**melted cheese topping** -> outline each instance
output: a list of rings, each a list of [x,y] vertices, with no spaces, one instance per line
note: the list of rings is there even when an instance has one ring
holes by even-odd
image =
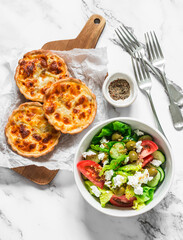
[[[43,102],[43,97],[47,89],[55,82],[59,80],[68,76],[67,67],[63,59],[49,51],[41,50],[37,50],[31,52],[24,55],[23,59],[20,60],[15,75],[15,79],[20,90],[23,95],[28,99],[34,101],[38,101]]]
[[[8,139],[9,144],[12,146],[13,150],[17,151],[21,155],[28,157],[38,157],[47,153],[53,150],[54,146],[58,143],[58,140],[60,136],[60,132],[55,130],[53,126],[49,124],[45,117],[43,109],[41,103],[34,103],[28,102],[30,103],[25,103],[19,106],[19,108],[13,112],[10,118],[6,127],[6,135]]]
[[[97,108],[95,95],[91,91],[86,85],[79,80],[71,78],[62,80],[52,85],[50,89],[46,93],[45,95],[43,109],[44,107],[45,114],[49,121],[57,130],[61,130],[63,133],[67,133],[74,134],[80,132],[91,124],[95,117]]]

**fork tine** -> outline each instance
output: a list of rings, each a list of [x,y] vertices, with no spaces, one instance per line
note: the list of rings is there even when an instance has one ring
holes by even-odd
[[[133,53],[133,51],[130,46],[126,44],[122,38],[117,31],[118,30],[119,32],[119,29],[115,29],[115,31],[117,35],[122,43],[124,48],[125,48],[125,50],[131,54]]]
[[[123,25],[123,27],[131,38],[134,40],[138,47],[140,47],[140,45],[138,41],[135,36],[131,33],[125,25]]]
[[[138,59],[139,59],[140,67],[143,77],[143,79],[144,81],[146,77],[146,73],[143,65],[143,59],[141,54],[137,53]]]
[[[134,61],[135,56],[133,56],[135,55],[131,56],[132,64],[134,72],[135,78],[137,82],[138,85],[139,83],[139,79],[138,79],[136,67]],[[135,60],[136,60],[136,59],[135,58]]]
[[[137,41],[130,32],[125,29],[128,29],[123,26],[120,26],[120,27],[124,34],[123,35],[124,39],[125,37],[126,35],[126,37],[130,42],[130,44],[132,44],[134,48],[139,47],[140,46],[138,42]]]
[[[161,57],[164,58],[161,48],[159,44],[159,42],[156,35],[154,31],[153,32],[156,42],[157,46]]]
[[[148,69],[146,64],[144,62],[144,67],[148,78],[150,79],[150,76],[149,69]]]
[[[146,33],[147,35],[148,42],[150,47],[150,51],[152,55],[152,60],[155,59],[154,51],[150,40],[149,33]]]
[[[141,59],[144,70],[146,74],[146,78],[149,78],[150,80],[150,76],[149,71],[145,62],[141,54]]]
[[[138,61],[135,54],[134,55],[134,56],[136,60],[136,65],[139,77],[139,81],[142,81],[143,79],[141,72],[140,62]]]
[[[157,46],[154,40],[154,38],[152,32],[150,32],[152,44],[154,48],[154,53],[155,51],[156,58],[159,58],[160,56],[159,52],[157,48]]]
[[[116,33],[118,37],[122,43],[122,44],[126,51],[130,53],[131,55],[132,53],[132,49],[130,48],[129,47],[124,41],[121,37],[117,31],[119,29],[115,30]]]
[[[150,61],[152,61],[152,57],[149,44],[147,37],[147,33],[145,33],[145,38],[146,46],[148,54]]]
[[[134,49],[138,46],[133,42],[133,40],[130,39],[121,26],[120,27],[123,32],[123,33],[122,32],[120,32],[119,27],[118,30],[123,37],[123,39],[127,42],[128,45],[132,45]],[[124,35],[125,34],[125,36]],[[123,33],[124,33],[124,34]]]

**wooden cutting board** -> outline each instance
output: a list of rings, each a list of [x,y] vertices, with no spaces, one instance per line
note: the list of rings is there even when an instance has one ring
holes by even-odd
[[[84,49],[95,48],[95,47],[102,32],[104,28],[106,22],[104,18],[102,16],[98,15],[92,15],[89,19],[80,33],[75,39],[65,40],[60,40],[49,42],[43,45],[42,49],[49,50],[70,50],[74,48],[82,48]],[[13,168],[13,170],[21,175],[34,182],[41,185],[45,185],[51,182],[56,175],[59,170],[48,170],[48,169],[44,167],[40,167],[33,165],[28,166],[15,168]]]

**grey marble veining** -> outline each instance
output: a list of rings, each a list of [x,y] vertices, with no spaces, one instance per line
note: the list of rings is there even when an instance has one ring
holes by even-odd
[[[153,78],[153,85],[152,94],[161,123],[171,144],[176,165],[174,182],[167,196],[152,210],[140,216],[120,219],[106,216],[92,208],[85,202],[77,189],[72,172],[60,171],[54,180],[47,186],[38,186],[8,169],[0,168],[0,240],[30,240],[34,239],[75,240],[134,240],[183,240],[183,169],[182,152],[183,132],[178,132],[174,130],[168,110],[168,100],[161,85]],[[20,1],[0,0],[0,7],[0,77],[5,78],[9,76],[8,68],[3,65],[4,58],[11,57],[15,50],[21,50],[25,48],[38,49],[46,42],[53,40],[75,38],[82,28],[90,15],[95,13],[100,14],[106,19],[106,25],[97,46],[102,47],[107,46],[109,62],[108,68],[110,73],[117,71],[125,72],[133,77],[133,73],[130,58],[122,49],[111,41],[114,36],[114,28],[121,23],[133,28],[138,38],[143,42],[143,35],[145,31],[155,30],[161,41],[165,55],[167,75],[183,88],[182,74],[183,36],[183,23],[182,19],[183,5],[183,0],[138,0],[108,0],[104,1],[100,0],[52,0],[34,0]],[[146,97],[139,91],[137,99],[131,107],[124,109],[116,109],[111,106],[107,117],[122,116],[129,116],[138,118],[154,125],[153,117]],[[158,100],[161,95],[161,102]]]

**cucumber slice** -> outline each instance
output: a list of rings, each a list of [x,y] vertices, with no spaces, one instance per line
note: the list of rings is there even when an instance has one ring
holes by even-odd
[[[119,143],[115,143],[110,150],[110,154],[111,158],[116,159],[121,156],[121,155],[126,153],[126,150],[124,144],[121,142],[117,142]]]
[[[152,141],[153,140],[152,136],[148,135],[144,135],[142,136],[137,140],[141,141],[146,140],[151,140]]]
[[[157,167],[158,172],[159,171],[161,175],[160,182],[162,182],[163,181],[165,177],[165,173],[163,169],[161,167]]]
[[[86,156],[86,160],[91,160],[97,163],[101,162],[100,161],[98,157],[98,152],[94,150],[90,149],[88,149],[87,152],[90,151],[97,153],[95,154],[97,155]]]
[[[163,153],[160,151],[158,150],[153,153],[152,154],[154,159],[161,161],[163,164],[165,161],[165,157]]]
[[[161,174],[158,170],[158,172],[154,178],[146,184],[150,187],[154,187],[157,186],[160,181],[161,177]]]

